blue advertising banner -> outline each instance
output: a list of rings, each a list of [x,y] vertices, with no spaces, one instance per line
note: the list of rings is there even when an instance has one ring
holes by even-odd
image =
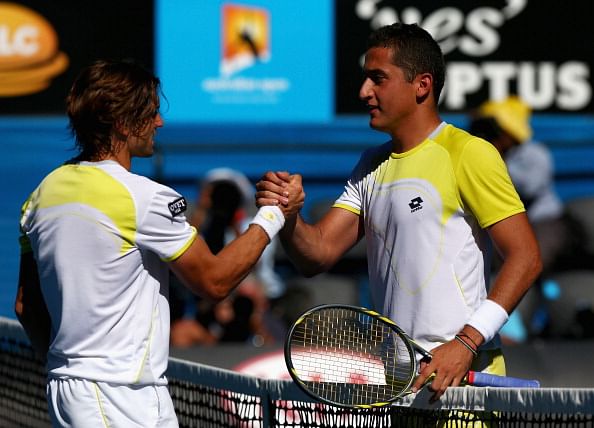
[[[226,1],[157,0],[155,4],[155,68],[162,81],[163,91],[169,103],[162,109],[166,121],[179,123],[212,122],[320,123],[332,120],[334,116],[334,12],[332,0],[303,0],[297,3],[268,0],[254,0],[238,3]]]

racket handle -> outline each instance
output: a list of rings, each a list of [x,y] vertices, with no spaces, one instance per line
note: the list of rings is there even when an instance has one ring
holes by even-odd
[[[480,372],[469,371],[467,377],[467,384],[476,386],[495,387],[504,387],[527,388],[540,388],[540,382],[536,380],[531,380],[512,377],[494,375]]]

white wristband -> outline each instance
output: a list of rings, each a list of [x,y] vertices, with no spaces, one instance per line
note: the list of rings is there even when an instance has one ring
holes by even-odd
[[[484,338],[484,342],[486,343],[493,339],[496,334],[507,321],[509,316],[506,310],[498,304],[492,300],[486,299],[473,314],[467,324],[479,331]]]
[[[256,224],[262,227],[269,237],[271,241],[277,233],[281,230],[285,222],[285,218],[281,210],[278,206],[263,206],[258,211],[250,223],[251,224]]]

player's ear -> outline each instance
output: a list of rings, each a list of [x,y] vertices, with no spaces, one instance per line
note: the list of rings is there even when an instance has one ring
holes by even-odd
[[[429,73],[422,73],[417,75],[415,79],[416,89],[416,96],[419,103],[423,102],[431,94],[433,87],[433,76]]]

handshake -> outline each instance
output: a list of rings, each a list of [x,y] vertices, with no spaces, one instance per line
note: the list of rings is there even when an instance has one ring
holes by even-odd
[[[271,240],[284,226],[286,219],[294,219],[304,204],[305,197],[305,193],[302,186],[302,178],[299,174],[291,175],[287,172],[274,172],[268,171],[256,185],[256,192],[255,196],[256,204],[260,209],[250,224],[256,224],[263,228]]]

